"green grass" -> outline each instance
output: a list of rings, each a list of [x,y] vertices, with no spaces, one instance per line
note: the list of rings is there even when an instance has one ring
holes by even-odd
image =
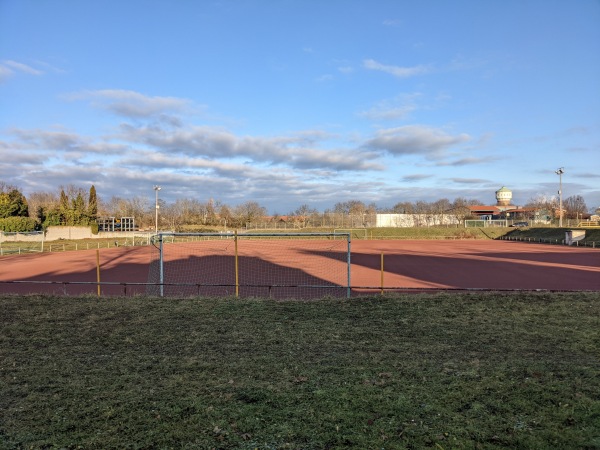
[[[458,226],[446,227],[438,226],[436,227],[409,227],[405,228],[399,227],[361,228],[308,228],[300,229],[252,230],[247,233],[262,233],[266,232],[281,233],[287,233],[296,232],[309,233],[314,232],[318,233],[339,231],[351,233],[353,239],[364,239],[366,229],[366,235],[368,239],[494,239],[507,233],[513,229],[509,228],[466,228],[462,226]]]
[[[77,240],[73,239],[62,239],[54,241],[44,241],[43,246],[43,252],[62,252],[67,251],[112,248],[123,246],[131,246],[135,243],[136,246],[147,244],[147,239],[140,237],[133,238],[129,237],[122,237],[118,238],[105,238],[81,239]],[[42,242],[27,242],[19,241],[15,242],[5,241],[0,243],[1,254],[7,255],[17,253],[22,253],[39,252],[42,248]]]
[[[415,295],[307,302],[258,300],[118,298],[2,297],[0,320],[0,448],[116,448],[283,449],[522,448],[527,449],[600,448],[600,293],[560,293],[480,294]]]
[[[555,241],[559,243],[563,241],[565,238],[566,231],[581,229],[576,227],[562,228],[544,228],[532,227],[534,228],[511,229],[507,236],[525,239],[529,238],[537,240],[541,239],[547,241]],[[596,246],[600,246],[600,229],[590,228],[586,228],[585,238],[580,241],[580,243],[586,243],[590,245],[595,242]]]

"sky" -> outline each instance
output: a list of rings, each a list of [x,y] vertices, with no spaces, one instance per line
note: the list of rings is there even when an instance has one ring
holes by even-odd
[[[600,0],[204,0],[0,0],[0,181],[19,187],[26,196],[34,192],[59,192],[62,186],[73,185],[87,190],[94,184],[101,199],[142,197],[154,204],[154,186],[161,186],[160,198],[170,203],[179,199],[214,200],[234,206],[253,200],[273,214],[287,214],[305,204],[322,212],[340,202],[355,200],[385,208],[400,203],[463,197],[494,205],[495,191],[504,186],[513,191],[513,204],[522,205],[537,197],[556,197],[561,179],[554,171],[562,167],[563,198],[581,194],[590,209],[600,207]]]

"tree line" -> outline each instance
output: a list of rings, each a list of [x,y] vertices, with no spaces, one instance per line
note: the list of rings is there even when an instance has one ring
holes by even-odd
[[[92,185],[87,194],[83,189],[69,186],[66,190],[62,187],[58,195],[46,193],[34,193],[27,199],[18,188],[0,181],[0,230],[10,232],[22,232],[40,230],[55,225],[86,226],[95,224],[98,216],[98,201],[95,186]]]
[[[453,214],[461,221],[471,218],[470,206],[483,204],[478,200],[459,197],[452,201],[445,198],[434,201],[399,202],[391,207],[380,207],[373,203],[365,203],[359,200],[351,200],[337,203],[331,208],[320,211],[306,203],[284,214],[268,215],[265,207],[254,201],[250,201],[234,206],[210,199],[204,202],[194,199],[178,199],[170,204],[159,198],[159,229],[179,230],[182,226],[240,228],[260,224],[266,225],[280,223],[299,228],[310,226],[348,227],[373,226],[374,216],[378,213],[429,215]],[[56,193],[34,192],[27,199],[18,187],[0,181],[0,231],[25,231],[40,230],[56,225],[97,227],[97,218],[102,217],[133,217],[140,228],[152,229],[155,225],[155,203],[146,197],[135,197],[128,199],[114,196],[105,202],[99,198],[94,185],[87,190],[71,185],[61,188]],[[587,207],[581,195],[565,198],[563,202],[563,217],[577,219],[586,214]],[[556,216],[559,201],[554,197],[537,196],[524,206],[546,211]]]

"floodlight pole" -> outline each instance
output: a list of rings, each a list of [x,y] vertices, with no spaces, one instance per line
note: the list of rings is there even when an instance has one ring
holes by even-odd
[[[159,209],[158,198],[158,191],[162,190],[161,189],[161,186],[156,185],[154,186],[155,194],[155,233],[158,233],[158,213]]]
[[[555,171],[555,173],[559,175],[559,192],[558,190],[559,197],[559,227],[562,228],[563,205],[562,198],[562,175],[564,172],[564,168],[562,167]]]

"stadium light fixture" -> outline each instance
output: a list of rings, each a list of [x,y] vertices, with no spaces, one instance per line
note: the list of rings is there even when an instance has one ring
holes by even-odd
[[[156,185],[154,186],[155,194],[155,233],[158,233],[158,213],[159,209],[158,198],[158,191],[162,190],[161,189],[161,186]]]
[[[562,205],[562,176],[564,172],[564,168],[562,167],[555,171],[555,173],[560,176],[559,177],[559,192],[558,190],[559,198],[559,227],[563,228],[562,227],[563,206]]]

